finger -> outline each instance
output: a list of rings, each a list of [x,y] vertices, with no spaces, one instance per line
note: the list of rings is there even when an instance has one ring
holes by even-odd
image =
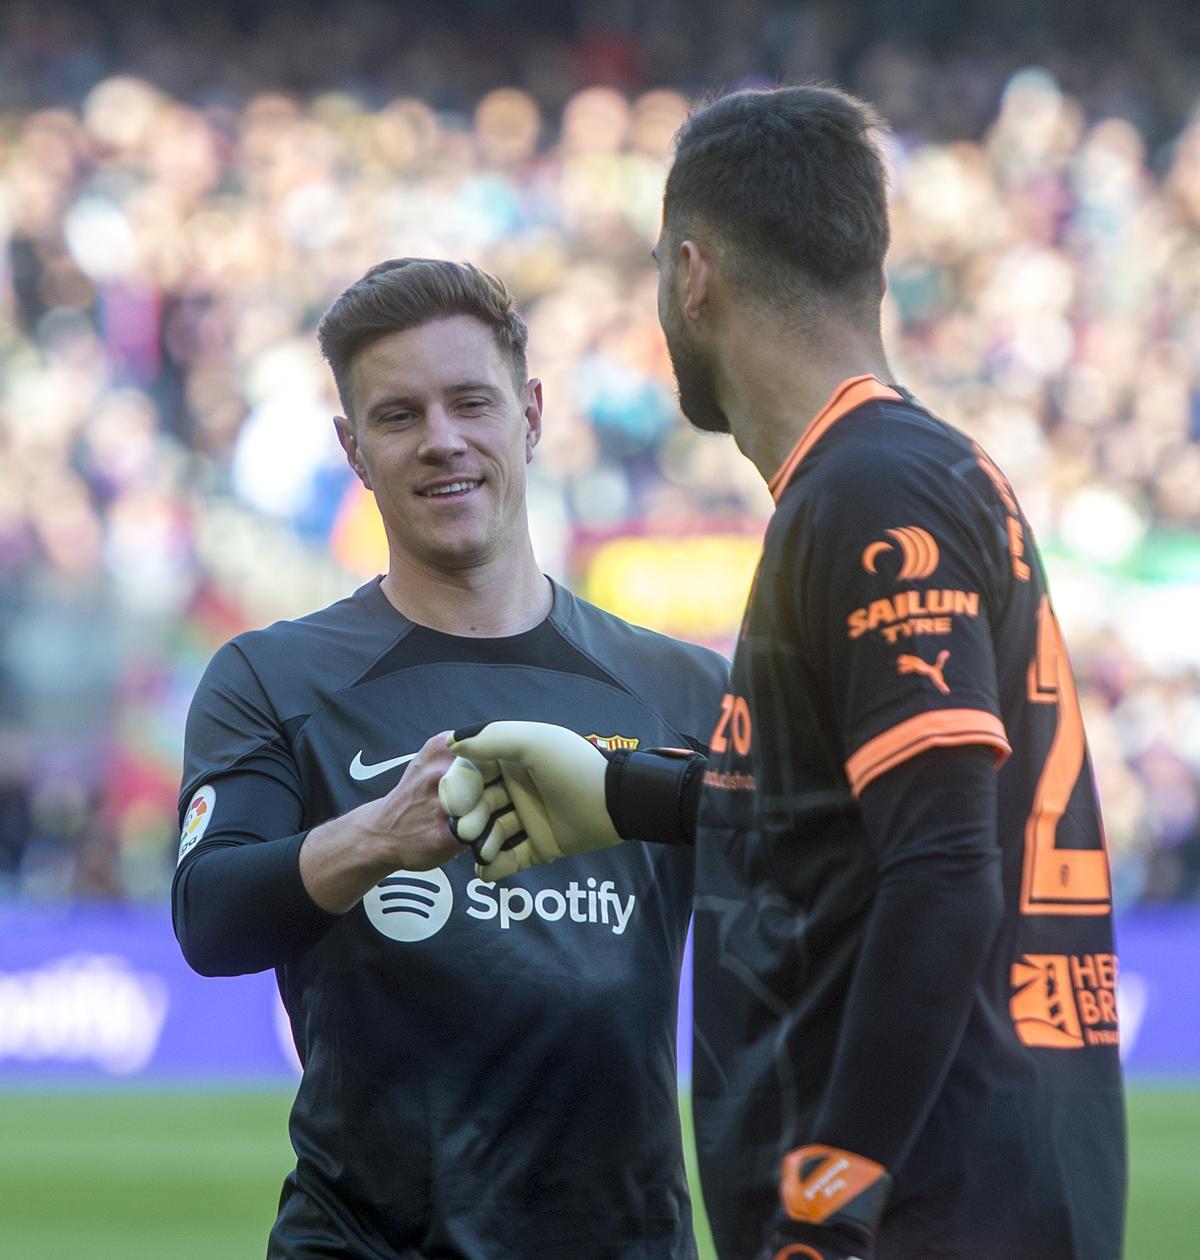
[[[496,822],[506,815],[515,813],[515,809],[509,802],[502,806],[500,810],[489,813],[482,800],[479,805],[462,818],[447,816],[447,822],[450,832],[459,843],[471,848],[477,856],[483,845],[489,841]],[[491,847],[498,849],[504,847],[503,832],[501,830],[499,841]],[[520,836],[510,842],[515,844],[524,834],[523,830]]]
[[[497,882],[510,876],[535,864],[528,843],[522,843],[511,849],[503,851],[490,863],[484,864],[477,861],[475,868],[477,877],[489,883]]]
[[[507,760],[522,762],[532,740],[547,729],[544,724],[513,721],[497,721],[484,724],[461,728],[455,731],[448,745],[453,752],[477,762],[484,760],[496,761]]]
[[[528,836],[514,806],[510,804],[492,816],[491,825],[480,842],[472,847],[477,859],[484,864],[491,862],[504,850],[510,849]]]
[[[487,817],[482,826],[478,824],[476,817],[450,820],[450,829],[459,842],[470,847],[478,860],[485,862],[506,848],[510,848],[525,838],[526,834],[521,826],[514,807],[509,803]],[[486,848],[487,858],[481,856]]]
[[[462,834],[462,820],[449,815],[446,820],[450,833],[459,844],[470,849],[474,853],[481,841],[477,836]]]
[[[467,813],[457,820],[454,834],[465,843],[471,844],[486,836],[495,819],[502,813],[515,808],[502,779],[498,778],[494,782],[486,787],[483,794]]]
[[[484,776],[474,762],[462,757],[456,757],[440,778],[438,785],[438,796],[442,809],[448,816],[460,818],[469,814],[482,798],[485,788]]]

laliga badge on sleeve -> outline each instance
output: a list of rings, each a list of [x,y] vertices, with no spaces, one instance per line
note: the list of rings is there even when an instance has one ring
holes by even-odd
[[[193,796],[184,819],[181,835],[178,859],[179,863],[202,838],[211,819],[215,801],[215,791],[212,786],[206,784],[198,789]]]

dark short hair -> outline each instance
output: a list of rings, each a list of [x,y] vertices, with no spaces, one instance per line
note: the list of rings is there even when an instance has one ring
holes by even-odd
[[[668,239],[676,243],[703,226],[712,233],[729,266],[731,282],[745,295],[785,300],[814,286],[832,295],[856,298],[879,296],[882,268],[889,242],[886,171],[876,137],[884,124],[871,105],[830,86],[808,85],[738,92],[703,103],[680,129],[664,196],[664,226]]]
[[[463,315],[474,317],[490,328],[500,350],[510,359],[515,384],[519,391],[527,381],[527,327],[516,310],[514,299],[500,280],[472,264],[425,258],[400,258],[377,263],[339,296],[320,321],[317,333],[322,354],[331,367],[343,409],[351,417],[350,372],[356,356],[376,340],[391,333],[408,330],[439,319]]]

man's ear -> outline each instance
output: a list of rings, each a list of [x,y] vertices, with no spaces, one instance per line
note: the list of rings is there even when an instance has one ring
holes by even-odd
[[[361,457],[352,421],[345,417],[335,415],[334,423],[340,444],[345,452],[348,464],[367,490],[373,490],[366,467]]]
[[[711,298],[714,277],[712,258],[694,240],[686,239],[680,244],[679,270],[683,286],[683,312],[688,319],[696,321]]]
[[[524,415],[526,422],[525,448],[526,462],[531,462],[534,450],[540,439],[542,431],[543,392],[541,380],[532,377],[526,384],[524,392]]]

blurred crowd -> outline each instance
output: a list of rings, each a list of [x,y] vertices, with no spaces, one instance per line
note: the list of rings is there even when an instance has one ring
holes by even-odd
[[[278,19],[274,35],[239,41],[231,16],[187,40],[145,28],[111,67],[75,26],[51,31],[32,8],[11,10],[0,57],[0,287],[0,896],[159,898],[171,876],[183,718],[198,675],[219,643],[245,627],[318,608],[381,570],[387,561],[368,501],[346,468],[329,419],[338,407],[313,331],[326,306],[374,261],[407,254],[472,259],[506,279],[531,325],[530,369],[545,382],[547,427],[531,473],[531,519],[542,565],[561,580],[586,587],[587,540],[628,531],[678,535],[761,530],[771,504],[754,471],[726,440],[695,435],[680,420],[655,311],[652,259],[669,146],[692,87],[663,40],[568,32],[514,49],[511,30],[492,47],[459,33],[433,54],[372,67],[361,46],[386,12],[366,6],[354,59],[332,29]],[[1080,682],[1122,905],[1200,897],[1200,385],[1200,127],[1184,90],[1186,63],[1166,51],[1154,82],[1086,76],[1063,54],[1015,70],[971,49],[943,65],[932,96],[929,53],[882,41],[861,51],[847,85],[872,97],[896,125],[888,141],[894,204],[885,333],[899,378],[938,413],[975,435],[1007,472],[1039,532]],[[730,37],[704,72],[725,85],[839,72],[827,9],[760,5],[757,43]],[[289,78],[284,63],[321,64],[362,67],[310,85]]]

